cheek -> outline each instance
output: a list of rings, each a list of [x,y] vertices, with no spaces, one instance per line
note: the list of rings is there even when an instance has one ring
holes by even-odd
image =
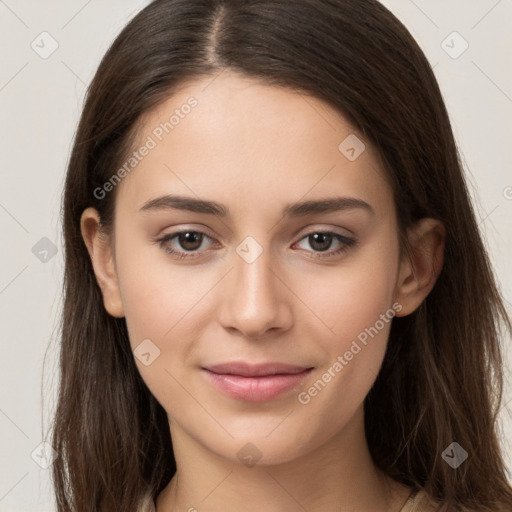
[[[386,244],[387,238],[385,236],[356,253],[336,270],[331,270],[318,280],[315,287],[309,286],[302,291],[315,313],[331,331],[330,339],[334,341],[334,348],[339,351],[347,349],[351,341],[356,339],[358,335],[378,323],[379,330],[386,331],[379,321],[382,315],[392,307],[398,267],[398,247],[391,244]],[[324,329],[324,334],[330,332]]]
[[[331,279],[327,291],[320,286],[308,291],[309,304],[316,310],[324,325],[322,330],[317,330],[317,339],[321,341],[322,348],[327,357],[314,378],[307,383],[298,401],[305,406],[310,403],[316,410],[330,410],[337,417],[333,424],[343,423],[365,399],[380,369],[385,353],[392,321],[397,311],[393,307],[393,295],[395,284],[398,253],[398,247],[393,245],[386,247],[384,236],[381,243],[361,251],[360,257],[355,258],[339,269]],[[329,327],[330,333],[325,327]]]
[[[121,295],[131,343],[134,348],[142,339],[151,338],[160,346],[164,340],[172,338],[174,333],[186,325],[190,314],[208,289],[208,275],[199,280],[194,275],[195,269],[182,266],[175,266],[167,260],[164,251],[142,240],[137,244],[124,244],[120,234],[118,247],[117,268]]]
[[[118,245],[117,269],[127,328],[131,347],[134,353],[136,364],[145,383],[160,403],[167,403],[172,395],[172,407],[178,407],[186,399],[180,384],[186,381],[189,366],[197,363],[193,356],[193,351],[207,322],[211,321],[214,310],[209,303],[210,293],[220,277],[206,267],[188,267],[184,265],[174,265],[167,260],[165,254],[161,254],[152,246],[124,247],[121,239]]]
[[[167,411],[183,408],[187,402],[187,397],[179,383],[186,380],[185,362],[197,333],[189,321],[189,315],[195,311],[193,305],[199,299],[201,290],[195,289],[189,293],[185,283],[180,283],[180,275],[165,275],[164,270],[169,274],[169,269],[162,269],[139,260],[137,268],[119,265],[120,282],[122,289],[122,297],[128,334],[136,365],[141,376],[151,393]]]

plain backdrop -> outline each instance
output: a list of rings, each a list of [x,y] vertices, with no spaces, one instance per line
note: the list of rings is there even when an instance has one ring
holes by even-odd
[[[86,89],[102,56],[113,39],[130,18],[148,2],[140,0],[0,0],[0,225],[2,240],[0,279],[1,350],[0,367],[0,512],[55,511],[48,470],[44,468],[44,442],[56,390],[58,333],[63,268],[60,217],[61,196],[66,164]],[[388,0],[384,2],[409,29],[427,55],[440,84],[464,160],[469,184],[480,223],[509,312],[512,301],[512,174],[511,170],[512,96],[512,75],[508,53],[511,46],[512,22],[512,2],[508,0]],[[509,381],[500,420],[508,465],[512,470],[512,394]],[[507,361],[506,375],[509,380],[512,360],[509,340],[504,341]]]

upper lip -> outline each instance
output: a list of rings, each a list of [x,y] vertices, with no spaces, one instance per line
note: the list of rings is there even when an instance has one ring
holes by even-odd
[[[229,362],[205,367],[205,369],[218,374],[228,374],[249,377],[266,376],[280,374],[296,374],[312,368],[313,367],[291,365],[277,362],[272,362],[260,364],[253,364],[242,362]]]

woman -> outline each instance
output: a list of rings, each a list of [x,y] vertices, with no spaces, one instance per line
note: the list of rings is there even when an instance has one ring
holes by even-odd
[[[59,400],[52,441],[60,456],[52,466],[59,511],[127,510],[252,511],[261,510],[510,511],[512,495],[494,426],[501,395],[500,321],[511,330],[471,206],[445,106],[428,61],[403,25],[378,2],[371,0],[234,1],[155,0],[127,25],[104,57],[89,90],[69,164],[64,199],[66,266]]]

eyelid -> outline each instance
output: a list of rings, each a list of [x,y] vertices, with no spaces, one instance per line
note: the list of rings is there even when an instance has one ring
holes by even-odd
[[[301,238],[307,235],[314,233],[331,233],[340,235],[347,238],[356,236],[355,232],[345,227],[314,223],[300,229],[294,233],[293,238],[300,236]],[[338,230],[343,230],[343,232],[338,232]]]
[[[198,227],[195,227],[191,225],[183,225],[182,224],[168,228],[172,229],[171,231],[167,232],[157,235],[155,240],[170,236],[178,235],[185,232],[191,232],[198,233],[202,234],[211,239],[215,239],[216,235],[208,228],[202,226]]]
[[[327,233],[336,234],[342,237],[349,238],[353,235],[355,238],[355,233],[347,228],[342,228],[338,226],[329,226],[318,224],[311,224],[296,231],[292,236],[292,238],[301,237],[295,243],[302,240],[305,236],[316,233]],[[197,228],[185,225],[179,225],[179,227],[174,231],[157,236],[153,241],[158,241],[162,239],[174,236],[186,232],[195,232],[204,235],[214,241],[215,237],[209,229],[205,227],[201,227]],[[338,229],[342,229],[350,234],[348,236],[346,233],[335,231]]]
[[[315,229],[314,226],[308,226],[306,232],[299,236],[297,241],[293,243],[292,247],[300,243],[309,236],[316,234],[328,234],[338,241],[340,247],[336,249],[332,249],[325,251],[318,251],[302,249],[300,251],[308,254],[308,258],[315,260],[325,258],[326,260],[335,258],[342,255],[354,247],[358,245],[358,240],[354,237],[352,238],[337,232],[332,228],[321,228]],[[201,235],[217,244],[220,244],[216,239],[208,234],[208,230],[180,227],[180,229],[163,235],[155,239],[154,242],[159,244],[161,248],[169,254],[173,258],[177,260],[197,260],[202,259],[207,250],[199,251],[195,251],[177,250],[166,244],[180,235],[188,232],[192,232]]]
[[[195,233],[203,236],[203,238],[208,239],[217,244],[221,244],[215,238],[209,234],[207,230],[202,229],[186,228],[180,228],[175,231],[169,232],[156,237],[152,242],[159,243],[162,245],[172,240],[177,237],[181,234],[188,233]],[[188,254],[200,253],[200,251],[189,251]],[[187,253],[187,250],[182,252]]]
[[[327,259],[342,255],[350,249],[358,245],[358,240],[355,238],[348,237],[334,231],[318,229],[306,232],[303,236],[299,237],[298,241],[294,243],[292,247],[299,244],[313,234],[324,234],[331,235],[333,239],[337,241],[340,247],[334,249],[330,249],[325,251],[303,250],[303,252],[307,253],[311,259],[318,259],[325,258]]]

